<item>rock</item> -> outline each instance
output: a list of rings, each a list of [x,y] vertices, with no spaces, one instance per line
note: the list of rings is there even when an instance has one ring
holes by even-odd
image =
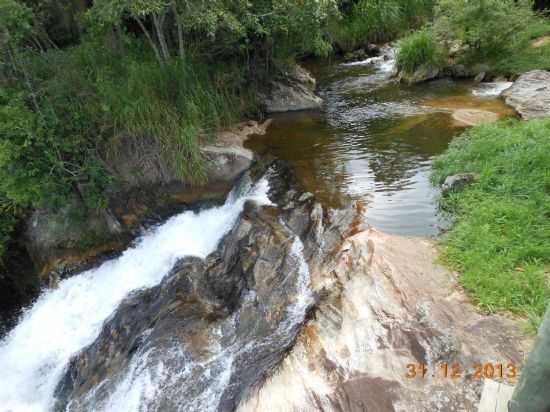
[[[472,73],[465,65],[461,64],[454,64],[447,68],[447,71],[450,76],[454,78],[463,78],[472,77]]]
[[[356,50],[355,51],[346,53],[344,57],[344,61],[349,62],[354,61],[358,61],[363,60],[370,56],[369,55],[369,54],[365,49],[361,48]]]
[[[455,121],[458,125],[465,126],[472,126],[484,123],[488,123],[497,121],[500,117],[498,113],[486,110],[474,109],[460,109],[453,111],[452,116]]]
[[[510,88],[503,92],[502,96],[505,98],[506,103],[514,108],[523,118],[527,120],[546,117],[550,116],[550,72],[541,70],[534,70],[521,75]]]
[[[439,77],[441,73],[439,68],[429,67],[423,67],[416,70],[412,75],[405,74],[402,72],[398,74],[399,80],[402,82],[409,84],[414,84],[423,82],[435,79]]]
[[[444,73],[449,76],[455,78],[474,78],[481,75],[483,73],[489,73],[492,69],[486,64],[476,64],[472,66],[468,66],[458,63],[460,64],[452,64],[444,69]]]
[[[228,183],[232,186],[238,177],[251,166],[253,159],[253,152],[243,147],[245,140],[251,135],[264,135],[271,122],[270,118],[262,124],[252,121],[243,123],[231,129],[219,132],[214,144],[204,146],[200,149],[207,160],[207,184]],[[306,76],[308,72],[299,74],[305,83],[315,85],[315,80]]]
[[[309,200],[313,198],[314,198],[314,196],[313,194],[309,192],[306,192],[302,194],[298,199],[299,202],[304,202]]]
[[[376,44],[368,43],[367,44],[354,50],[345,53],[344,58],[343,58],[345,62],[359,61],[364,60],[371,57],[379,56],[382,52],[382,48]]]
[[[294,79],[300,83],[308,87],[312,91],[314,91],[316,87],[316,80],[311,74],[311,73],[301,66],[297,64],[293,64],[290,68],[288,72],[288,77]]]
[[[283,411],[337,411],[344,412],[367,411],[401,411],[414,412],[437,411],[476,411],[484,380],[469,378],[475,364],[510,362],[520,367],[529,344],[520,327],[505,318],[480,314],[459,289],[456,277],[434,263],[438,253],[430,240],[383,234],[373,229],[361,230],[346,240],[325,269],[311,276],[320,300],[315,313],[305,326],[292,349],[277,370],[258,387],[247,400],[239,405],[238,412]],[[459,376],[453,379],[443,377],[441,363],[460,366]],[[420,372],[420,363],[428,370],[423,378]],[[416,375],[406,377],[414,365]]]
[[[372,57],[373,56],[377,56],[381,54],[381,48],[377,45],[372,43],[368,43],[366,47],[367,54]]]
[[[464,54],[468,51],[469,47],[468,45],[464,45],[461,41],[452,41],[447,44],[448,52],[449,57],[454,58],[458,57]]]
[[[475,76],[474,80],[476,83],[480,83],[484,81],[486,78],[487,77],[487,73],[485,72],[481,72]]]
[[[477,175],[473,173],[464,173],[460,174],[452,175],[446,178],[442,186],[442,193],[446,193],[452,190],[456,190],[461,188],[466,185],[474,181],[477,177]]]
[[[52,210],[44,208],[34,210],[26,221],[24,237],[26,247],[37,271],[40,275],[42,283],[51,284],[50,272],[65,273],[75,270],[82,264],[104,253],[119,249],[126,244],[121,237],[122,233],[120,224],[108,210],[98,212],[88,209],[79,197],[73,196],[65,206],[58,210]]]
[[[290,70],[279,79],[271,82],[271,89],[268,95],[263,97],[263,103],[267,112],[269,113],[317,109],[321,107],[322,103],[322,99],[314,93],[315,82],[310,74],[304,69],[298,66]]]
[[[531,46],[534,48],[539,48],[544,47],[550,45],[550,36],[544,36],[542,37],[541,37],[532,41]]]
[[[54,285],[60,275],[66,276],[88,265],[101,256],[120,250],[125,247],[146,220],[153,216],[157,221],[182,206],[190,207],[201,202],[222,200],[229,192],[240,175],[252,166],[253,153],[244,147],[244,142],[251,134],[264,134],[271,123],[268,119],[262,124],[252,121],[244,122],[216,134],[211,144],[202,147],[201,151],[207,162],[207,180],[201,185],[193,185],[179,178],[162,156],[157,142],[145,139],[138,143],[137,139],[123,138],[117,147],[105,154],[105,163],[115,179],[116,187],[108,194],[109,208],[99,211],[89,210],[78,195],[74,195],[66,205],[58,210],[44,208],[33,211],[25,224],[25,244],[43,284]],[[78,185],[81,193],[86,190],[85,185]]]
[[[55,410],[64,411],[69,403],[71,412],[87,411],[105,406],[116,390],[123,391],[125,397],[149,375],[153,379],[148,383],[156,395],[142,400],[142,407],[148,410],[176,411],[183,404],[190,410],[232,411],[279,364],[293,344],[315,299],[310,290],[310,277],[350,232],[354,216],[352,210],[329,213],[311,198],[305,199],[303,191],[294,188],[295,182],[287,169],[279,163],[270,168],[270,198],[278,207],[260,207],[248,202],[239,221],[222,241],[217,251],[205,259],[184,258],[159,286],[135,293],[122,302],[116,312],[105,324],[95,342],[75,356],[56,391],[57,403]],[[292,202],[300,205],[286,211],[284,206]]]

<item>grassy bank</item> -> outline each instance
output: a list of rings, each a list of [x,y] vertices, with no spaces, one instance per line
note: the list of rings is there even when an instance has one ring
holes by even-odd
[[[441,243],[442,259],[451,267],[461,273],[461,283],[479,305],[488,311],[505,310],[529,317],[534,327],[538,324],[550,300],[550,180],[550,120],[525,122],[509,121],[474,127],[455,140],[445,154],[437,158],[434,165],[434,182],[440,183],[449,175],[465,172],[479,173],[477,181],[464,189],[442,198],[442,206],[454,214],[456,219],[452,228],[444,237]]]
[[[495,75],[515,76],[529,70],[540,69],[550,70],[550,40],[544,40],[544,36],[550,36],[550,20],[547,16],[534,11],[530,1],[499,0],[481,0],[474,2],[466,0],[440,0],[435,7],[432,21],[419,31],[408,34],[401,41],[401,48],[398,58],[403,74],[410,75],[418,68],[438,68],[432,53],[420,52],[415,50],[432,50],[437,47],[442,51],[440,61],[450,64],[463,64],[469,68],[481,63],[487,67]]]

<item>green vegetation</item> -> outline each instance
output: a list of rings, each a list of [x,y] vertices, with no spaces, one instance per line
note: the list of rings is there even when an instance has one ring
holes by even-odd
[[[479,304],[487,310],[507,310],[530,317],[536,326],[550,301],[550,183],[550,120],[525,122],[509,121],[474,127],[455,140],[447,152],[435,161],[434,181],[440,183],[449,175],[465,172],[477,173],[479,177],[475,183],[442,199],[442,206],[456,215],[456,222],[441,244],[442,256],[449,265],[461,273],[461,282]]]
[[[425,28],[409,35],[400,40],[399,45],[399,52],[397,58],[397,65],[399,70],[406,75],[409,75],[420,69],[424,69],[429,70],[435,68],[439,68],[443,63],[443,53],[440,45],[433,31],[427,28]]]
[[[550,36],[550,19],[547,17],[538,17],[530,20],[529,24],[524,26],[521,32],[522,34],[515,46],[504,55],[500,56],[493,64],[496,72],[507,75],[517,75],[535,69],[550,70],[550,41],[545,42],[544,39],[540,45],[534,45],[535,41],[546,36]]]
[[[471,58],[484,58],[497,56],[507,52],[515,47],[518,41],[523,35],[525,28],[534,21],[535,15],[531,6],[532,2],[512,0],[481,0],[473,2],[466,0],[441,0],[436,8],[434,26],[442,38],[461,42],[467,49],[467,55]]]
[[[339,22],[333,26],[331,33],[334,42],[342,51],[349,51],[365,45],[365,41],[380,42],[392,40],[408,30],[422,26],[432,15],[435,0],[360,0],[356,1],[343,2],[344,17],[343,22]]]
[[[467,0],[438,0],[433,9],[433,19],[417,33],[413,33],[402,40],[401,64],[405,73],[413,68],[425,68],[434,66],[434,54],[429,51],[435,48],[434,43],[439,42],[441,50],[455,49],[452,56],[456,63],[471,65],[478,63],[488,64],[495,74],[514,75],[533,69],[550,69],[550,42],[533,48],[533,40],[550,35],[550,18],[533,10],[533,0],[480,0],[475,2]],[[439,55],[441,62],[448,56],[443,53]],[[416,47],[422,48],[420,52],[414,51]],[[405,27],[403,22],[400,27]]]
[[[531,47],[533,40],[539,37],[550,34],[550,20],[544,16],[536,14],[533,10],[532,1],[498,0],[484,0],[476,2],[470,2],[466,0],[442,0],[436,9],[435,28],[442,39],[459,42],[466,48],[462,59],[468,62],[482,61],[491,65],[496,73],[510,75],[519,74],[526,71],[536,69],[550,69],[549,46],[538,48]]]
[[[328,32],[329,20],[338,20],[340,15],[336,0],[231,1],[161,0],[138,2],[123,0],[95,0],[92,7],[85,0],[72,0],[62,7],[55,0],[0,0],[0,195],[2,211],[0,222],[0,246],[9,238],[17,220],[26,210],[45,206],[55,208],[63,205],[72,194],[77,193],[89,208],[104,208],[107,203],[107,193],[116,177],[111,172],[108,159],[130,140],[135,146],[150,149],[179,176],[191,182],[201,182],[205,177],[205,165],[199,149],[201,143],[215,131],[249,113],[257,113],[256,91],[278,67],[303,55],[326,55],[332,50]]]

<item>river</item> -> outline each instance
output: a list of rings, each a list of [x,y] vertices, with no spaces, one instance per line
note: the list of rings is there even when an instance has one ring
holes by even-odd
[[[339,207],[353,200],[364,204],[366,222],[384,231],[391,233],[428,236],[437,234],[444,222],[437,208],[437,191],[429,181],[433,157],[444,151],[454,136],[464,128],[452,116],[457,109],[480,108],[504,115],[511,113],[496,95],[507,85],[498,83],[486,85],[446,80],[408,87],[389,81],[394,62],[391,58],[349,64],[334,63],[316,70],[325,107],[322,111],[293,113],[276,116],[268,134],[250,139],[248,146],[261,155],[268,154],[289,161],[301,183],[328,207]],[[0,369],[3,375],[0,390],[0,412],[44,412],[52,410],[55,401],[54,392],[72,357],[94,341],[123,298],[133,291],[157,285],[181,257],[188,256],[204,257],[212,252],[237,219],[246,199],[253,199],[262,204],[269,204],[265,180],[240,195],[232,193],[224,205],[199,212],[185,212],[148,231],[120,256],[101,265],[62,281],[56,289],[46,290],[33,305],[25,310],[17,325],[0,343]],[[131,380],[122,383],[107,404],[97,410],[150,410],[142,403],[151,389],[143,381],[138,368],[130,372]],[[207,392],[201,407],[216,410],[215,394]],[[305,304],[299,307],[299,317],[293,325],[299,324],[305,315]],[[303,258],[297,255],[298,264],[304,266]],[[304,282],[302,296],[309,293]]]
[[[497,96],[511,84],[503,82],[477,84],[470,80],[454,81],[445,79],[411,86],[402,85],[390,79],[395,64],[390,52],[387,60],[375,59],[352,63],[334,63],[321,66],[317,64],[310,68],[319,80],[320,95],[326,100],[323,111],[307,111],[277,115],[266,135],[249,140],[248,147],[260,154],[270,154],[290,162],[303,185],[329,206],[340,207],[352,200],[363,202],[367,222],[380,230],[394,234],[426,236],[435,236],[446,223],[445,216],[438,211],[437,202],[438,190],[430,182],[432,159],[446,149],[453,138],[465,128],[453,118],[453,113],[462,109],[484,110],[503,116],[511,116],[514,112]]]

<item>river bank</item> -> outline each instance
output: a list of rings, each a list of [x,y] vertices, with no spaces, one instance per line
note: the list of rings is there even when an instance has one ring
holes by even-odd
[[[210,154],[224,153],[236,161],[238,172],[226,171],[227,159],[217,163],[220,177],[236,179],[252,165],[253,153],[259,161],[251,181],[241,180],[223,206],[185,212],[145,232],[127,251],[97,267],[63,280],[37,300],[3,342],[0,361],[14,386],[5,387],[0,398],[14,408],[33,407],[39,410],[121,411],[162,408],[189,410],[290,410],[294,408],[353,411],[375,406],[390,410],[447,410],[461,404],[457,410],[476,410],[482,382],[471,375],[475,365],[498,361],[514,367],[522,365],[529,340],[514,321],[495,315],[480,314],[460,289],[456,275],[434,263],[436,253],[433,241],[417,237],[439,233],[438,189],[431,186],[430,178],[434,157],[445,152],[450,141],[464,129],[464,123],[457,123],[456,111],[479,108],[506,118],[511,112],[498,97],[503,85],[444,80],[407,88],[391,81],[392,59],[381,59],[331,66],[320,83],[320,94],[325,102],[324,111],[276,116],[268,129],[245,123],[239,130],[266,132],[245,142],[246,133],[229,132],[205,150]],[[425,380],[406,378],[409,365],[458,364],[462,369],[459,381],[427,376]],[[35,341],[50,342],[38,351],[33,351]],[[274,157],[287,162],[260,161]],[[389,235],[367,225],[388,229]],[[263,180],[262,162],[269,170]],[[426,384],[433,396],[425,397]],[[54,323],[44,321],[59,314]]]

